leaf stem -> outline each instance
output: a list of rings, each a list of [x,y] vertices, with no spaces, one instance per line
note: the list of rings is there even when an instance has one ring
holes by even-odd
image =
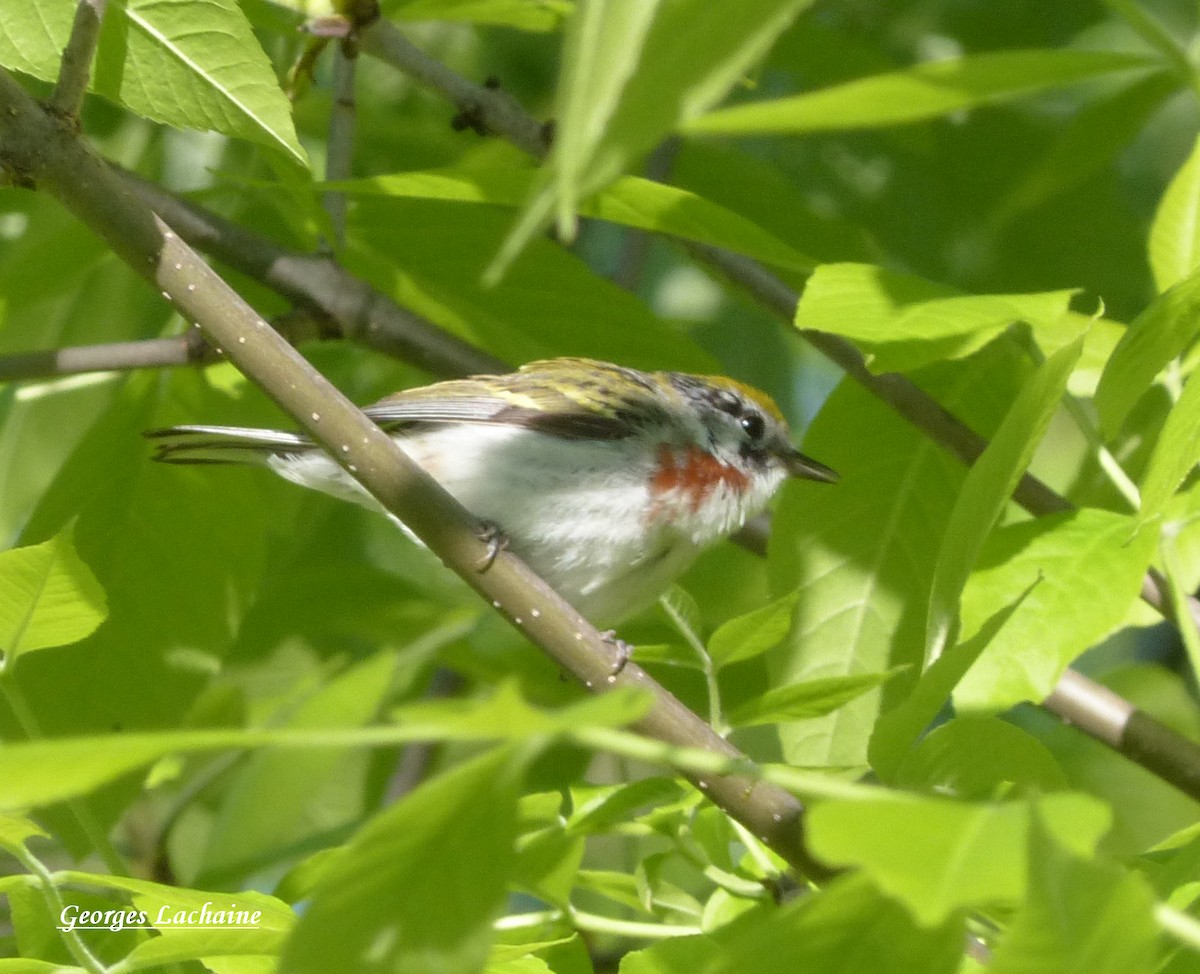
[[[664,595],[659,600],[661,606],[696,656],[705,679],[708,700],[709,722],[720,736],[727,737],[730,729],[723,719],[719,685],[715,666],[702,641],[689,623],[672,602],[668,596]]]

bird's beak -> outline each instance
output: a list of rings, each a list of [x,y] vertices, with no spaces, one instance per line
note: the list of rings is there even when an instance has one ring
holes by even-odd
[[[840,478],[837,472],[800,452],[792,449],[782,457],[789,477],[814,480],[827,483],[837,483]]]

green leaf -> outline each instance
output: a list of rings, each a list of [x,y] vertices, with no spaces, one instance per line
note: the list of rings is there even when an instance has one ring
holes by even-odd
[[[685,794],[678,781],[666,778],[648,777],[630,783],[591,789],[585,800],[577,801],[574,811],[564,827],[568,833],[580,835],[607,830],[631,818],[636,810],[648,806],[660,806],[677,800]]]
[[[245,957],[277,957],[287,934],[295,922],[295,914],[285,903],[275,897],[252,890],[224,893],[168,885],[130,877],[70,870],[59,874],[60,882],[74,886],[131,894],[133,907],[147,914],[147,920],[160,934],[140,942],[123,961],[133,970],[208,958]],[[200,928],[191,923],[173,922],[179,914],[203,910],[206,906],[211,911],[245,911],[258,914],[257,921],[237,929],[212,925]]]
[[[842,876],[810,894],[794,899],[775,910],[757,910],[701,936],[670,939],[625,956],[620,974],[743,974],[748,971],[778,974],[789,972],[920,972],[924,974],[951,974],[958,969],[962,951],[962,926],[956,920],[933,928],[918,926],[904,909],[880,894],[863,875]]]
[[[1160,371],[1200,334],[1200,273],[1193,272],[1160,295],[1132,322],[1115,349],[1102,375],[1096,391],[1095,402],[1103,430],[1110,437],[1115,436],[1134,405],[1149,388]]]
[[[1018,50],[980,54],[921,64],[909,69],[862,78],[811,93],[713,111],[684,127],[693,134],[797,133],[846,130],[906,124],[941,117],[954,112],[1018,98],[1121,72],[1152,69],[1159,64],[1145,56],[1101,51],[1063,50]]]
[[[614,180],[681,123],[693,118],[722,98],[811,0],[742,0],[737,5],[713,4],[705,0],[613,0],[580,3],[568,25],[559,90],[554,146],[536,190],[493,266],[493,272],[504,267],[554,215],[564,236],[572,237],[579,203]]]
[[[219,877],[244,875],[286,846],[298,845],[314,833],[326,834],[338,827],[353,824],[362,817],[360,781],[367,755],[325,748],[308,751],[265,750],[254,753],[238,766],[216,812],[197,869],[195,882],[214,887]],[[381,652],[325,682],[305,700],[289,702],[287,717],[271,722],[289,728],[331,728],[364,726],[376,719],[397,667],[394,653]]]
[[[985,647],[993,634],[1016,609],[1027,593],[1023,593],[1015,601],[998,609],[974,637],[961,642],[933,662],[922,675],[907,697],[880,716],[871,733],[868,751],[871,765],[882,780],[889,783],[895,781],[899,768],[923,733],[928,729],[949,699],[952,692]]]
[[[1186,383],[1182,393],[1171,408],[1154,445],[1150,461],[1143,479],[1141,491],[1141,516],[1145,521],[1160,515],[1186,476],[1191,472],[1200,456],[1200,383],[1194,371]]]
[[[1074,290],[1024,294],[965,295],[941,284],[867,264],[823,264],[808,280],[797,308],[795,323],[798,328],[840,334],[864,348],[873,372],[908,371],[929,363],[950,358],[962,358],[978,350],[1015,322],[1030,322],[1036,336],[1057,336],[1053,326],[1067,315]],[[1044,351],[1055,352],[1061,341]]]
[[[893,676],[894,672],[845,675],[819,679],[772,689],[730,713],[727,720],[734,726],[749,726],[811,719],[829,714],[865,693],[883,684]]]
[[[922,619],[917,609],[927,598],[943,519],[963,478],[962,467],[855,384],[842,383],[830,397],[805,438],[804,449],[838,469],[843,477],[837,486],[788,484],[777,508],[768,555],[773,590],[801,593],[792,625],[784,646],[767,657],[773,687],[885,671],[898,664],[919,663]],[[880,694],[872,692],[822,719],[781,728],[785,757],[793,764],[853,766],[866,763],[867,743],[880,706]]]
[[[481,700],[430,700],[411,703],[393,713],[392,718],[405,733],[450,740],[517,740],[538,735],[567,733],[580,727],[618,727],[637,721],[647,713],[653,703],[652,697],[644,692],[613,690],[600,695],[588,697],[558,711],[549,711],[534,707],[522,697],[515,681],[505,681],[490,696]]]
[[[45,831],[30,819],[22,816],[0,815],[0,847],[21,859],[24,855],[24,845],[28,839],[35,836],[46,837]]]
[[[503,26],[528,31],[547,32],[560,30],[574,6],[569,0],[537,0],[536,4],[524,0],[393,0],[382,4],[385,16],[390,16],[402,21],[452,21]]]
[[[4,668],[11,668],[22,654],[77,642],[94,632],[108,615],[104,590],[75,550],[69,529],[41,544],[0,552],[0,653],[4,654]]]
[[[0,960],[0,974],[71,974],[75,971],[80,971],[84,969],[65,966],[54,962],[28,958],[9,958]]]
[[[1155,551],[1158,528],[1106,511],[1086,509],[999,528],[988,541],[962,595],[962,631],[965,640],[975,638],[997,608],[1021,600],[992,637],[954,692],[955,705],[961,710],[1002,710],[1022,701],[1040,701],[1050,694],[1066,667],[1079,655],[1121,627],[1140,591],[1143,575]]]
[[[1159,970],[1158,927],[1154,918],[1155,899],[1147,881],[1139,874],[1073,854],[1083,852],[1076,844],[1064,841],[1060,832],[1038,815],[1032,824],[1029,839],[1029,891],[1008,932],[997,947],[989,970],[995,974],[1127,974]]]
[[[702,374],[720,371],[720,364],[691,338],[654,315],[640,299],[595,274],[575,256],[547,240],[536,239],[500,285],[488,288],[480,284],[480,276],[511,222],[507,211],[487,207],[466,207],[446,201],[380,198],[356,209],[350,219],[355,238],[348,255],[351,266],[405,306],[512,363],[559,355],[581,355],[643,368],[673,368]]]
[[[464,973],[480,970],[494,937],[492,923],[502,906],[508,875],[515,858],[516,804],[523,763],[508,747],[489,752],[430,780],[402,800],[373,818],[330,866],[284,950],[279,969],[284,974],[383,971]]]
[[[758,225],[728,209],[687,190],[643,178],[626,175],[580,205],[579,215],[722,247],[786,269],[807,273],[816,265],[814,260],[801,254]],[[433,170],[388,174],[365,179],[313,185],[314,190],[334,190],[357,196],[388,196],[490,204],[512,208],[520,205],[528,196],[538,173],[532,168],[477,167]]]
[[[1104,170],[1138,138],[1147,121],[1179,87],[1179,77],[1171,71],[1157,72],[1111,92],[1105,87],[1080,108],[1059,120],[1059,133],[1043,153],[1022,173],[1015,173],[1018,182],[1003,201],[994,220],[1002,226],[1093,178]]]
[[[1071,371],[1082,349],[1082,336],[1050,357],[1021,391],[986,450],[972,466],[950,516],[931,588],[926,636],[926,659],[936,659],[951,641],[956,626],[958,601],[985,539],[1002,512],[1062,398]]]
[[[899,766],[895,784],[901,788],[977,800],[999,798],[1014,784],[1025,793],[1032,794],[1064,790],[1067,783],[1062,769],[1046,746],[1026,731],[997,717],[957,717],[931,730]]]
[[[707,648],[708,652],[716,668],[757,656],[777,646],[786,636],[790,628],[793,614],[799,598],[799,592],[792,592],[760,608],[725,622],[710,637]]]
[[[474,708],[471,701],[429,701],[403,708],[393,715],[397,725],[356,728],[287,728],[133,733],[50,739],[9,744],[0,749],[0,811],[29,809],[86,793],[98,786],[143,767],[167,755],[240,748],[274,747],[307,750],[317,748],[386,747],[418,740],[517,741],[547,735],[568,735],[579,728],[620,725],[644,716],[648,700],[645,694],[612,691],[556,712],[539,711],[526,703],[508,687]]]
[[[1197,140],[1188,158],[1169,184],[1156,211],[1150,232],[1148,244],[1150,262],[1158,292],[1162,293],[1185,279],[1200,267],[1200,140]]]
[[[807,827],[812,852],[828,864],[861,868],[880,889],[906,906],[921,924],[938,924],[958,910],[1019,902],[1027,890],[1031,824],[1038,818],[1070,849],[1089,855],[1112,821],[1107,806],[1092,797],[1071,792],[1044,796],[1034,804],[1024,802],[971,804],[939,798],[888,793],[875,800],[821,802],[810,809]]]
[[[0,5],[0,65],[48,81],[56,78],[63,49],[72,27],[74,10],[72,5],[58,0],[30,0],[24,3]]]
[[[307,157],[297,138],[292,122],[290,105],[236,0],[126,0],[108,4],[96,57],[92,87],[95,92],[151,120],[173,126],[215,131],[276,149],[304,167]],[[0,11],[0,63],[48,81],[55,78],[70,29],[73,5],[57,0],[31,0],[17,4],[5,4]]]

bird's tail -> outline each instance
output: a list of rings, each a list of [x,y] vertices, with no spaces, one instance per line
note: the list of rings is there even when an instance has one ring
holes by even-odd
[[[155,443],[154,460],[178,464],[247,464],[264,465],[271,457],[304,453],[317,448],[308,438],[298,434],[265,429],[214,426],[191,425],[149,430],[143,434]]]

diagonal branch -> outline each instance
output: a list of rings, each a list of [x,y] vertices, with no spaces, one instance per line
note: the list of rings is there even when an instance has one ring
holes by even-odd
[[[402,307],[328,257],[292,250],[191,203],[129,172],[118,171],[126,190],[154,210],[195,248],[246,274],[304,308],[310,309],[328,319],[338,334],[440,377],[509,371],[509,366],[419,315]]]
[[[729,767],[748,767],[748,759],[633,663],[616,673],[617,650],[514,555],[501,551],[485,571],[476,570],[489,553],[474,519],[284,340],[155,213],[60,120],[41,109],[7,73],[0,71],[0,163],[34,179],[111,246],[115,253],[165,295],[188,320],[195,321],[216,345],[388,510],[395,514],[442,560],[553,659],[594,692],[620,687],[641,688],[652,700],[651,710],[635,725],[639,731],[669,744],[703,749],[729,759]],[[809,856],[803,844],[803,805],[785,790],[737,773],[691,775],[701,791],[803,873],[822,876],[826,870]]]

